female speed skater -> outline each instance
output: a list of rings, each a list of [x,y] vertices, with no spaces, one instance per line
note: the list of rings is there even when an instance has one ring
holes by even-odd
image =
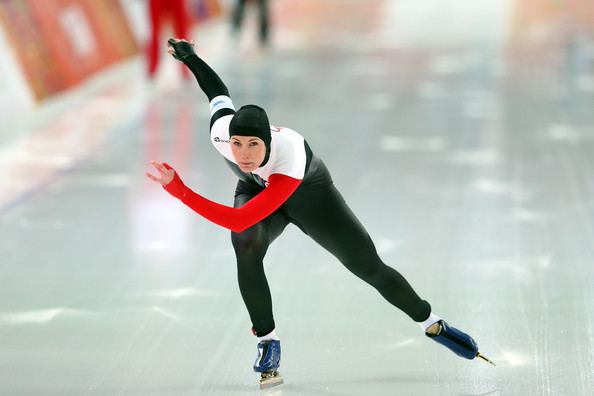
[[[158,174],[145,173],[148,178],[161,184],[166,191],[205,218],[232,231],[231,238],[237,260],[239,288],[252,322],[252,331],[258,338],[258,356],[252,368],[261,374],[261,388],[283,383],[278,372],[281,350],[273,317],[271,296],[263,266],[263,259],[270,244],[289,223],[296,225],[316,242],[339,259],[346,268],[373,287],[390,303],[401,310],[421,326],[426,335],[465,359],[486,358],[479,354],[477,345],[471,336],[451,326],[433,312],[429,303],[421,299],[402,275],[382,262],[368,233],[352,212],[334,185],[328,170],[320,158],[316,156],[302,136],[290,128],[271,126],[264,108],[251,104],[235,109],[226,86],[219,77],[194,51],[193,44],[185,40],[169,39],[169,54],[189,67],[210,102],[210,140],[238,177],[233,208],[209,200],[188,188],[174,169],[166,163],[151,161]]]

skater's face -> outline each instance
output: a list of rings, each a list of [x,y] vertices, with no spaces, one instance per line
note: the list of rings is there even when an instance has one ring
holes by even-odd
[[[255,171],[264,160],[266,153],[266,147],[263,140],[254,136],[243,136],[235,135],[231,137],[230,141],[232,153],[235,161],[242,171],[247,173]]]

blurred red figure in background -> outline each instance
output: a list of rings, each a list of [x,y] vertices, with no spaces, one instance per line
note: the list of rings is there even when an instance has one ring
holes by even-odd
[[[164,25],[168,19],[171,21],[174,33],[176,37],[189,37],[190,18],[185,0],[148,0],[151,29],[151,33],[147,49],[148,74],[151,79],[155,76],[159,62],[160,50],[163,40],[160,40],[160,34]],[[188,69],[182,68],[184,77],[189,77]]]

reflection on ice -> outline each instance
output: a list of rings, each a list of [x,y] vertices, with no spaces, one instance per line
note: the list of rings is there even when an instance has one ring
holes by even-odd
[[[212,291],[200,290],[189,287],[179,288],[158,291],[156,292],[144,293],[147,295],[153,296],[166,299],[180,299],[188,297],[197,296],[211,296],[209,297],[217,296],[217,293],[211,292]]]
[[[421,139],[413,139],[409,138],[386,135],[380,139],[380,148],[386,151],[418,151],[435,152],[444,150],[445,146],[444,138],[438,137]]]
[[[409,338],[402,341],[390,344],[387,345],[387,349],[391,350],[396,349],[397,349],[413,344],[415,341],[415,339],[411,338]]]
[[[500,366],[512,366],[510,367],[522,366],[530,364],[532,359],[528,356],[517,352],[511,351],[504,351],[502,355],[496,358],[497,365]]]
[[[0,323],[11,324],[19,324],[46,323],[51,321],[57,317],[63,315],[82,315],[90,313],[85,311],[69,309],[61,307],[57,308],[53,308],[47,309],[26,311],[4,314],[0,315]]]
[[[524,189],[510,183],[492,179],[486,178],[479,178],[473,182],[472,187],[475,190],[484,193],[495,195],[502,195],[513,197],[518,200],[524,201],[528,199],[529,195]]]
[[[488,165],[495,164],[499,163],[500,157],[499,153],[495,150],[491,149],[477,149],[475,150],[460,150],[453,152],[450,156],[450,160],[455,163],[465,164],[480,165]]]
[[[549,131],[549,135],[552,140],[560,141],[575,142],[582,140],[582,136],[579,131],[569,125],[558,124],[550,126]]]
[[[394,250],[398,246],[401,244],[401,241],[398,241],[391,238],[379,237],[381,238],[377,238],[376,243],[376,248],[379,254],[385,254],[390,252]]]
[[[511,213],[511,221],[518,223],[544,223],[547,218],[547,216],[543,213],[521,208],[518,208]]]

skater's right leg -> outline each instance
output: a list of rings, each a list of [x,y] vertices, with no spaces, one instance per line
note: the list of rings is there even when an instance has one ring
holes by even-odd
[[[365,229],[350,209],[341,195],[331,182],[328,174],[328,184],[324,186],[301,186],[293,196],[286,203],[287,212],[292,221],[299,225],[310,237],[340,260],[343,265],[354,274],[375,288],[390,303],[404,312],[416,322],[424,321],[431,313],[431,307],[428,302],[419,297],[407,280],[397,271],[383,262],[378,255],[372,240]]]
[[[477,344],[469,335],[449,325],[439,317],[431,312],[431,305],[419,297],[412,287],[400,273],[383,263],[378,256],[372,240],[332,184],[325,187],[303,187],[288,201],[287,210],[289,217],[301,227],[309,236],[334,255],[354,274],[377,289],[386,300],[403,311],[416,322],[419,323],[428,337],[445,346],[459,356],[469,359],[479,356]],[[305,201],[315,202],[315,206],[306,206]]]
[[[259,337],[263,337],[271,333],[275,328],[272,310],[272,301],[269,286],[264,272],[263,259],[270,244],[285,228],[288,222],[282,213],[276,212],[265,219],[240,233],[232,233],[232,241],[237,260],[238,281],[241,294],[250,316],[255,334]],[[252,198],[258,192],[248,191],[251,187],[239,181],[234,203],[234,207],[240,207]]]

